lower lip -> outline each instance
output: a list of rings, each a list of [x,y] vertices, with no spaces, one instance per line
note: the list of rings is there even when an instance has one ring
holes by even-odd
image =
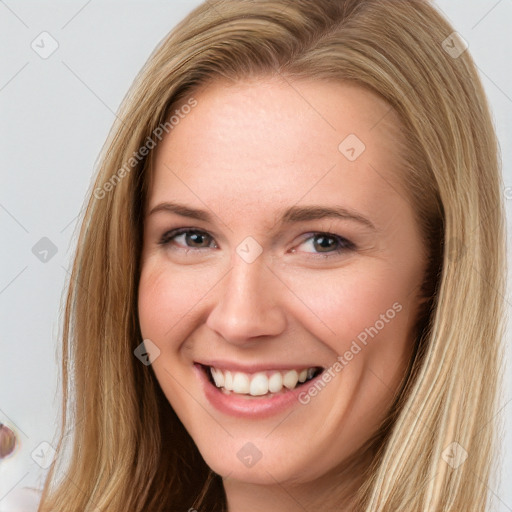
[[[299,394],[308,393],[309,388],[315,385],[316,381],[321,378],[321,374],[304,384],[292,390],[289,390],[284,393],[279,393],[266,397],[253,397],[249,395],[227,394],[222,391],[211,383],[204,370],[199,364],[194,364],[194,368],[201,383],[205,396],[212,405],[221,412],[232,416],[250,418],[263,418],[272,416],[280,413],[296,405],[304,406],[299,400]]]

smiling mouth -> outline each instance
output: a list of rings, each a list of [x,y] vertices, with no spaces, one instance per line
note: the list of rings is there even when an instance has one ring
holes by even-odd
[[[321,374],[325,369],[321,367],[313,367],[300,369],[260,371],[252,374],[239,371],[231,371],[217,368],[210,366],[201,365],[202,370],[205,372],[210,383],[226,394],[240,395],[244,395],[256,397],[266,397],[281,393],[285,393],[301,386]]]

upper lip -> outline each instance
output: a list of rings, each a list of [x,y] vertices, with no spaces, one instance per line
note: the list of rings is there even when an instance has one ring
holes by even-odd
[[[220,360],[203,360],[199,361],[195,361],[197,364],[222,370],[236,371],[250,374],[270,370],[268,371],[299,370],[313,368],[320,368],[324,369],[324,366],[312,363],[278,364],[274,362],[270,363],[262,363],[242,364],[235,362]]]

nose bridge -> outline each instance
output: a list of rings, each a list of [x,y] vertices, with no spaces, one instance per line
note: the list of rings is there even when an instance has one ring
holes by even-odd
[[[242,342],[247,341],[254,337],[267,335],[276,336],[285,328],[286,322],[284,312],[279,299],[279,281],[267,267],[262,254],[252,262],[248,262],[237,254],[233,255],[231,269],[223,280],[216,296],[216,302],[208,318],[207,325],[228,341],[233,342]]]

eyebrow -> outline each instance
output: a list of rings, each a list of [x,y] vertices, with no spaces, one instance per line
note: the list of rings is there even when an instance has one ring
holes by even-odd
[[[285,224],[329,218],[334,218],[354,221],[364,225],[375,231],[376,229],[375,225],[367,218],[351,210],[341,207],[328,207],[312,205],[303,207],[295,206],[288,208],[282,213],[281,220],[281,224]],[[213,217],[208,211],[197,209],[175,202],[163,202],[152,208],[148,215],[149,216],[159,212],[173,213],[184,217],[207,222],[213,222]]]

